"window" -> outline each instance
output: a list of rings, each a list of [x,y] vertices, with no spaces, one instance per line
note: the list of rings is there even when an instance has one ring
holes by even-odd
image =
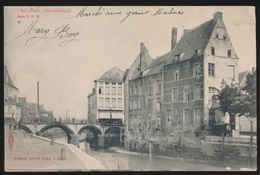
[[[130,88],[130,95],[133,95],[134,93],[134,89],[132,85]]]
[[[161,125],[161,117],[157,117],[156,126],[157,129],[160,129]]]
[[[183,96],[183,100],[186,102],[190,101],[190,93],[189,89],[185,88],[187,89],[184,89]]]
[[[105,82],[106,86],[107,85],[111,84],[109,82]]]
[[[223,39],[226,40],[226,36],[227,35],[223,34]]]
[[[173,88],[172,91],[172,98],[173,100],[171,101],[177,101],[177,88]]]
[[[195,50],[195,57],[198,56],[198,50]]]
[[[99,86],[99,94],[103,95],[103,87],[101,86]]]
[[[171,110],[167,110],[166,113],[166,124],[168,125],[172,125],[172,119],[171,114]]]
[[[176,70],[174,76],[175,76],[175,80],[178,80],[179,78],[179,70]]]
[[[209,93],[213,95],[215,92],[215,88],[213,87],[209,87]]]
[[[133,109],[133,101],[130,101],[130,109]]]
[[[112,90],[111,95],[116,95],[116,87],[112,87],[111,90],[111,92]]]
[[[228,65],[227,73],[227,77],[232,80],[235,80],[235,69],[234,65]]]
[[[208,72],[209,76],[215,76],[215,64],[211,63],[209,63],[208,66]]]
[[[116,85],[116,83],[114,82],[112,82],[112,85]]]
[[[118,83],[118,85],[122,85],[122,83]]]
[[[217,33],[215,35],[217,39],[219,36],[219,34]]]
[[[118,87],[118,95],[122,95],[122,87]]]
[[[184,109],[183,121],[184,125],[188,125],[189,126],[193,125],[193,121],[191,116],[190,113],[190,109]]]
[[[200,108],[195,108],[194,111],[194,124],[196,125],[200,125],[200,122],[201,110]]]
[[[143,101],[143,103],[144,107],[142,107],[146,110],[147,109],[146,105],[146,101],[144,96]]]
[[[161,91],[161,82],[159,81],[157,85],[158,89],[157,87],[157,92],[160,93]]]
[[[118,98],[118,108],[122,108],[122,98]]]
[[[134,109],[138,109],[138,103],[136,99],[134,102]]]
[[[231,49],[228,49],[227,52],[227,56],[230,57],[231,57]]]
[[[99,108],[103,108],[103,98],[101,96],[99,99]]]
[[[112,98],[112,108],[116,108],[116,99],[114,98]]]
[[[200,99],[200,97],[201,85],[199,84],[195,84],[194,87],[194,99]]]
[[[157,100],[157,110],[161,110],[161,101],[159,100]]]
[[[193,67],[193,76],[197,76],[201,74],[201,69],[200,64],[194,64]]]
[[[137,95],[138,95],[138,87],[136,85],[134,89],[134,94]]]
[[[174,57],[175,62],[176,61],[180,61],[180,54],[176,55]]]
[[[148,110],[152,110],[152,99],[148,99]]]
[[[109,98],[105,98],[106,108],[110,108],[110,99]]]
[[[141,100],[138,100],[137,109],[141,109]]]
[[[148,122],[148,131],[151,127],[151,122],[149,117]]]
[[[110,87],[106,86],[105,89],[106,89],[105,94],[108,95],[110,94]]]
[[[211,47],[211,55],[215,55],[215,47]]]

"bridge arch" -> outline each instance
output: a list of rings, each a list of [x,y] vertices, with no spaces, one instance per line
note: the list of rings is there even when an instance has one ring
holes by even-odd
[[[56,127],[61,129],[67,134],[68,140],[71,140],[73,135],[75,134],[75,132],[67,126],[63,124],[59,123],[52,123],[50,124],[49,124],[43,127],[38,133],[41,133],[49,129]]]
[[[94,134],[98,135],[102,135],[102,131],[97,127],[93,125],[85,125],[87,126],[83,126],[83,127],[79,129],[78,134],[81,134],[82,131],[86,129],[88,129],[94,133]]]
[[[26,126],[21,124],[20,126],[19,124],[19,128],[22,129],[28,133],[33,133],[30,128],[29,128]]]
[[[106,129],[104,134],[106,135],[107,134],[113,131],[119,131],[119,134],[121,132],[121,128],[117,126],[112,126]]]

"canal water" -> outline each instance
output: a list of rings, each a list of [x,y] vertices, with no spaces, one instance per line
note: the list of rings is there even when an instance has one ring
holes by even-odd
[[[93,143],[95,146],[95,142],[93,141],[91,149],[91,155],[102,163],[106,167],[110,170],[117,170],[122,169],[122,170],[145,171],[225,171],[225,168],[217,167],[200,163],[194,162],[176,158],[172,158],[158,157],[154,156],[150,157],[146,154],[136,153],[125,150],[123,147],[118,147],[118,143],[116,137],[113,142],[113,138],[109,138],[109,139],[105,141],[106,149],[101,149],[93,147]],[[62,136],[64,137],[55,138],[56,141],[67,143],[67,136]],[[84,142],[80,142],[80,147],[85,153],[85,147]],[[112,143],[111,147],[109,147],[109,143]]]

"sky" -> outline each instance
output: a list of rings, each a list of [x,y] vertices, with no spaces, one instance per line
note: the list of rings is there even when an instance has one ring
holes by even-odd
[[[212,7],[164,6],[114,7],[103,6],[81,7],[46,7],[43,6],[39,7],[5,7],[4,12],[4,62],[13,81],[20,91],[20,97],[26,97],[28,102],[37,102],[37,81],[39,81],[40,87],[40,104],[43,104],[46,109],[54,112],[55,117],[65,117],[66,113],[68,117],[87,118],[87,97],[94,86],[94,80],[99,78],[105,72],[115,66],[124,71],[129,68],[139,53],[140,49],[140,43],[143,42],[148,50],[151,57],[155,58],[168,52],[171,48],[171,33],[172,27],[177,27],[177,41],[181,38],[184,29],[191,29],[213,18],[213,13],[219,11],[223,13],[223,19],[227,30],[234,48],[239,59],[239,71],[249,70],[253,67],[256,67],[256,48],[255,11],[254,7],[239,6],[229,7],[218,6]]]

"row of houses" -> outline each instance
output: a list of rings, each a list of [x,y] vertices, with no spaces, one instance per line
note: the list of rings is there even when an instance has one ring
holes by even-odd
[[[22,122],[49,122],[53,120],[53,112],[49,111],[44,108],[44,105],[38,105],[37,103],[33,103],[27,102],[27,101],[26,97],[19,97],[20,92],[19,90],[14,84],[9,73],[8,72],[7,66],[4,66],[4,118],[7,123],[14,121],[15,123]]]
[[[223,20],[223,14],[220,12],[215,12],[212,19],[191,29],[185,29],[181,38],[177,41],[177,28],[172,28],[171,50],[163,55],[153,59],[149,54],[149,52],[144,43],[140,43],[140,52],[130,67],[124,73],[120,82],[123,93],[120,97],[124,103],[123,110],[122,108],[116,117],[114,114],[118,109],[108,105],[103,109],[100,108],[100,100],[105,99],[117,98],[117,94],[102,97],[100,95],[100,89],[108,87],[111,89],[110,83],[116,82],[113,75],[109,80],[109,76],[113,74],[114,70],[119,68],[114,68],[105,73],[106,80],[96,80],[92,93],[88,97],[88,120],[97,123],[104,118],[117,119],[121,118],[125,126],[125,134],[127,138],[131,138],[136,140],[148,138],[163,133],[172,133],[182,131],[193,135],[196,130],[208,127],[217,122],[224,114],[214,106],[218,99],[215,98],[220,91],[224,84],[239,83],[243,76],[239,77],[239,61]]]
[[[154,59],[151,58],[147,49],[142,42],[140,46],[140,53],[131,67],[126,72],[124,77],[125,89],[125,118],[126,130],[128,134],[135,138],[142,138],[162,132],[174,132],[180,128],[185,132],[195,133],[193,132],[202,126],[209,126],[215,122],[217,116],[221,114],[213,110],[214,98],[212,98],[220,92],[221,86],[223,81],[230,83],[238,83],[238,76],[239,70],[238,59],[223,21],[223,17],[221,12],[215,12],[212,19],[192,29],[185,29],[182,36],[177,43],[177,28],[172,28],[171,50],[167,53]]]

